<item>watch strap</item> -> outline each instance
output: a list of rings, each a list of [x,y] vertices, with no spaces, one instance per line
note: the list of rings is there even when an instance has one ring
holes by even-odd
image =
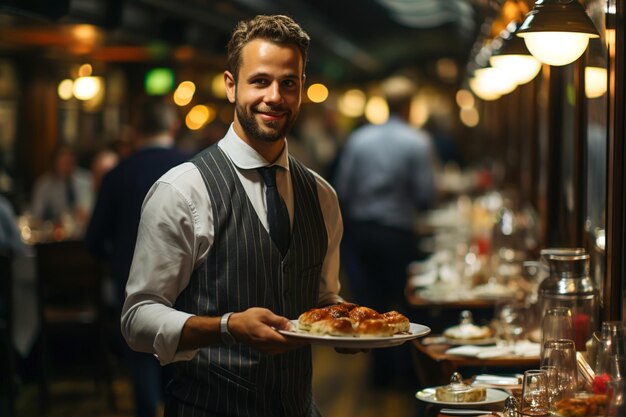
[[[228,321],[233,312],[229,312],[221,316],[220,323],[220,337],[223,343],[230,345],[235,344],[236,340],[233,335],[229,332],[228,325]]]

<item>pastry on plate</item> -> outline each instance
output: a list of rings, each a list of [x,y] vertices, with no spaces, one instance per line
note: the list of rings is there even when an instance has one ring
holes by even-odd
[[[408,332],[410,329],[410,323],[408,318],[400,313],[396,311],[389,311],[381,315],[384,320],[394,329],[394,333],[399,333]]]
[[[390,311],[382,314],[371,308],[349,303],[341,303],[320,308],[312,308],[301,314],[298,319],[298,330],[314,334],[340,336],[388,337],[398,333],[409,332],[410,324],[407,317],[396,311]]]
[[[383,319],[366,319],[357,323],[356,332],[359,336],[366,337],[385,337],[392,336],[395,332],[394,328],[390,325]]]
[[[436,387],[435,392],[435,397],[438,401],[459,403],[466,402],[478,402],[486,400],[486,387],[476,387],[468,385],[464,383],[461,374],[454,372],[451,377],[449,384],[444,386]]]
[[[355,336],[355,330],[353,321],[350,318],[344,317],[338,318],[329,318],[312,323],[309,332],[313,334],[338,336]]]

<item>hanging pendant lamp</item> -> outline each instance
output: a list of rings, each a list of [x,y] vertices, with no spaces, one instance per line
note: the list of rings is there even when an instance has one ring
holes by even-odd
[[[517,32],[517,36],[524,38],[525,43],[531,53],[542,62],[550,65],[559,66],[570,64],[579,58],[587,47],[590,38],[596,38],[600,35],[579,0],[537,0]]]

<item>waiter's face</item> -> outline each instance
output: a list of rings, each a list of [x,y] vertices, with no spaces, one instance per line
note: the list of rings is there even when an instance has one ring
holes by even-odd
[[[227,95],[231,103],[235,103],[235,131],[246,140],[253,141],[275,142],[283,139],[296,120],[299,111],[303,81],[303,63],[298,47],[289,45],[281,45],[262,39],[255,39],[247,44],[242,50],[241,63],[237,80],[229,71],[225,73]]]

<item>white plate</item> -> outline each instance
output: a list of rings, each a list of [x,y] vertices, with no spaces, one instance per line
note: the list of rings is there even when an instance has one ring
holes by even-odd
[[[408,333],[397,334],[389,337],[346,337],[326,335],[317,335],[297,330],[298,327],[297,320],[291,320],[294,330],[290,331],[283,330],[279,330],[280,333],[289,337],[299,338],[309,342],[312,344],[323,345],[342,348],[356,348],[363,349],[388,347],[400,345],[409,340],[424,336],[430,333],[431,329],[428,327],[420,324],[410,323],[410,328]]]
[[[471,406],[473,406],[503,402],[509,395],[508,393],[497,389],[488,388],[486,394],[485,400],[476,402],[452,402],[440,401],[435,398],[435,388],[427,388],[416,393],[416,398],[422,401],[437,404],[460,408]]]

